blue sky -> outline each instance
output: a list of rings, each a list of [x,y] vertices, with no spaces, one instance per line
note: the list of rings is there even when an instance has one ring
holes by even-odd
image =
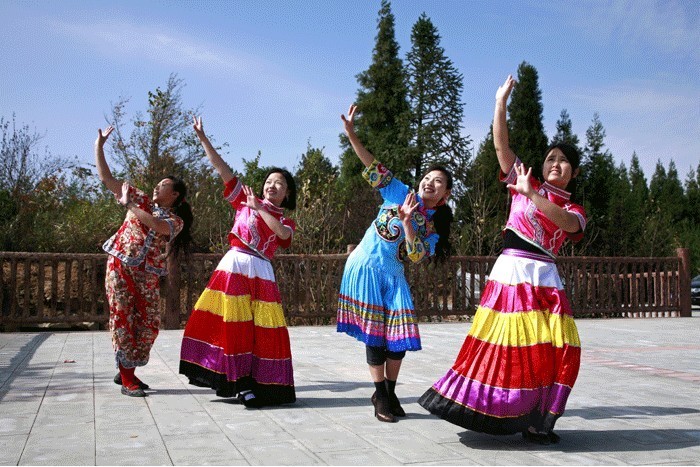
[[[187,83],[182,96],[187,109],[201,106],[205,129],[219,143],[230,143],[224,157],[236,170],[262,150],[262,164],[296,167],[308,144],[325,148],[325,154],[336,164],[340,153],[338,134],[343,130],[339,115],[347,110],[358,90],[356,75],[370,66],[380,0],[247,1],[25,1],[0,1],[2,51],[0,55],[0,117],[12,118],[45,135],[42,142],[52,154],[91,162],[97,127],[105,127],[105,116],[121,95],[132,98],[126,109],[130,115],[147,109],[147,91],[164,86],[173,71]],[[582,141],[596,111],[607,132],[605,143],[617,161],[628,163],[635,150],[649,181],[657,160],[675,160],[682,181],[700,160],[700,5],[697,1],[581,0],[576,2],[395,0],[392,4],[402,59],[410,48],[411,27],[424,11],[438,28],[446,53],[464,77],[464,133],[471,136],[477,148],[492,120],[495,91],[509,73],[515,74],[519,64],[525,60],[537,68],[543,97],[545,131],[551,137],[562,109],[568,109],[574,130]]]

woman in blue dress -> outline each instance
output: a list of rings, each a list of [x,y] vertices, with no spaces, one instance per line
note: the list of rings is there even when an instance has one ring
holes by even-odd
[[[342,116],[345,131],[355,152],[365,167],[363,176],[373,188],[377,188],[384,200],[377,216],[367,230],[362,240],[347,260],[340,288],[337,318],[337,331],[346,333],[365,344],[368,365],[376,390],[371,398],[377,419],[384,422],[394,422],[405,413],[395,393],[395,388],[402,361],[406,352],[420,350],[421,342],[410,289],[404,274],[404,261],[420,262],[432,257],[444,259],[450,252],[449,233],[452,216],[452,210],[446,203],[452,187],[452,175],[442,166],[431,166],[420,182],[417,194],[409,187],[394,177],[362,144],[355,132],[353,120],[358,107],[351,105],[347,117]]]

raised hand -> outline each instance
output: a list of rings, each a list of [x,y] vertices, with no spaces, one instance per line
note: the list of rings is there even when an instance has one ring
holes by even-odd
[[[418,208],[419,204],[416,198],[415,193],[409,192],[406,197],[402,206],[399,207],[398,213],[399,219],[403,222],[409,221],[414,211]]]
[[[496,101],[507,101],[510,94],[516,82],[513,78],[512,75],[508,75],[504,83],[498,89],[496,93]]]
[[[348,115],[346,119],[346,116],[341,114],[341,116],[346,134],[354,133],[354,120],[355,114],[357,110],[357,106],[355,104],[351,104],[348,110]]]
[[[531,181],[532,166],[526,170],[525,166],[521,162],[521,164],[515,166],[517,177],[515,184],[508,184],[506,188],[511,189],[529,198],[535,193],[534,189],[532,188]]]
[[[117,201],[122,205],[126,207],[131,200],[130,197],[129,189],[129,185],[127,182],[123,182],[121,186],[121,195],[117,197]]]
[[[200,135],[204,135],[203,125],[202,123],[202,119],[201,115],[198,119],[198,117],[193,115],[193,128],[195,132],[198,136]]]
[[[103,146],[114,129],[113,126],[109,125],[110,126],[106,127],[104,132],[100,129],[98,129],[98,136],[95,142],[95,146],[103,147]]]
[[[246,185],[242,186],[243,191],[246,196],[246,201],[245,203],[248,208],[258,211],[261,207],[261,204],[254,192],[252,188]]]

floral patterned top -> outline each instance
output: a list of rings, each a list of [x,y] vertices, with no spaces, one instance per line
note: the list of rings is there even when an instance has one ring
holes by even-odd
[[[138,207],[158,218],[166,221],[170,228],[170,235],[164,235],[160,234],[146,226],[132,212],[128,212],[123,223],[116,233],[103,244],[103,250],[122,261],[126,265],[132,267],[144,267],[146,271],[161,276],[167,275],[167,270],[165,266],[165,260],[168,244],[172,242],[182,229],[184,224],[181,218],[172,213],[170,209],[157,206],[145,193],[130,185],[129,190],[130,198]]]
[[[439,236],[435,233],[431,219],[435,211],[425,208],[423,201],[418,194],[415,198],[420,205],[412,215],[411,222],[416,233],[415,241],[411,244],[407,244],[403,225],[398,215],[399,209],[411,189],[406,185],[394,177],[392,173],[382,164],[375,160],[372,164],[364,170],[362,174],[372,187],[377,188],[384,200],[377,216],[366,232],[358,247],[367,253],[381,267],[394,272],[403,271],[403,263],[407,258],[414,262],[419,262],[435,253],[435,249]]]
[[[583,207],[570,201],[571,194],[546,182],[543,183],[531,176],[532,187],[552,202],[577,216],[580,226],[580,230],[574,233],[566,232],[555,224],[540,211],[535,206],[529,198],[511,189],[512,198],[510,214],[505,228],[511,230],[522,239],[536,246],[545,253],[554,258],[565,240],[569,239],[575,242],[579,241],[583,236],[587,221],[585,211]],[[518,158],[507,175],[501,173],[501,180],[508,184],[514,183],[518,177],[514,167],[522,162]]]
[[[288,248],[291,244],[296,225],[294,221],[283,216],[283,209],[274,205],[266,199],[260,200],[263,208],[291,231],[291,235],[286,239],[279,238],[271,228],[265,223],[256,210],[251,209],[245,205],[246,197],[242,189],[243,184],[235,177],[225,184],[224,197],[236,211],[234,224],[228,237],[230,246],[249,250],[266,260],[271,260],[278,247]]]

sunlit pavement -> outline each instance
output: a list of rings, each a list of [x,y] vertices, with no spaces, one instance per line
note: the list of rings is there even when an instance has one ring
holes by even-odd
[[[415,403],[422,393],[451,366],[471,323],[420,324],[424,350],[406,355],[397,391],[409,416],[392,425],[375,420],[370,400],[372,390],[362,345],[331,327],[290,327],[298,401],[290,406],[249,410],[229,399],[218,398],[211,390],[190,386],[177,371],[182,331],[161,331],[147,366],[136,373],[152,387],[147,398],[124,397],[112,380],[115,372],[109,332],[20,333],[0,334],[0,465],[74,464],[85,465],[178,465],[197,464],[254,465],[280,464],[303,465],[487,464],[522,465],[585,465],[699,464],[700,452],[700,318],[577,320],[583,348],[581,370],[565,413],[556,426],[562,439],[559,444],[546,446],[528,444],[518,435],[499,437],[470,432],[432,416]]]

